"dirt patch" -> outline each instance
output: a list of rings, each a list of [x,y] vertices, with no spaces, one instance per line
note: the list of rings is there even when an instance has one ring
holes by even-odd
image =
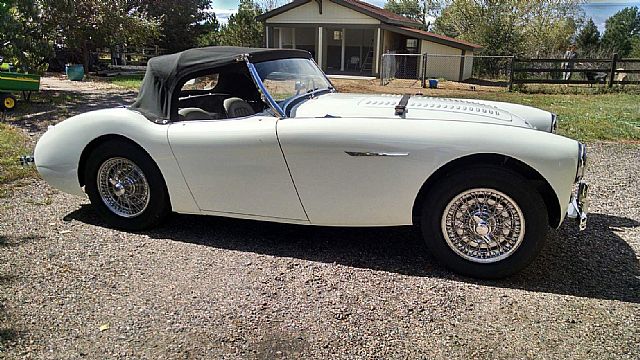
[[[414,228],[330,228],[276,224],[202,216],[173,215],[159,228],[140,233],[128,233],[108,228],[84,198],[63,194],[37,179],[28,180],[10,196],[0,199],[0,357],[9,359],[128,358],[427,358],[439,359],[588,358],[637,359],[640,331],[640,201],[636,180],[640,177],[640,146],[625,144],[593,144],[591,148],[587,180],[591,182],[592,204],[588,230],[578,233],[570,223],[550,232],[546,248],[531,266],[515,276],[501,281],[478,281],[453,275],[434,262]],[[112,88],[98,89],[62,80],[44,80],[43,103],[34,103],[32,110],[10,119],[35,140],[45,127],[76,113],[133,101],[135,93]],[[388,93],[390,88],[335,80],[342,91],[358,91],[358,85]]]
[[[531,266],[511,278],[499,281],[479,281],[453,275],[434,262],[414,228],[330,228],[276,224],[202,216],[173,215],[160,227],[143,233],[128,233],[108,228],[84,198],[63,194],[37,179],[17,190],[14,197],[0,198],[0,352],[3,358],[142,358],[431,358],[435,359],[592,358],[637,359],[640,334],[640,199],[635,183],[640,174],[640,146],[605,144],[591,146],[588,179],[592,184],[592,204],[588,230],[579,234],[569,223],[550,233],[546,248]]]
[[[41,78],[41,90],[37,93],[33,93],[29,102],[21,98],[15,112],[9,113],[4,122],[22,129],[33,139],[46,130],[48,126],[75,115],[94,110],[129,105],[134,102],[138,92],[124,89],[107,83],[88,81],[70,81],[62,76],[46,76]]]

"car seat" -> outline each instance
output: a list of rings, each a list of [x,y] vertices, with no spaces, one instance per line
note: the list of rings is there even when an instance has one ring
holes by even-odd
[[[245,101],[243,99],[236,97],[232,97],[227,99],[223,101],[223,106],[228,118],[232,118],[249,116],[255,113],[254,109]]]

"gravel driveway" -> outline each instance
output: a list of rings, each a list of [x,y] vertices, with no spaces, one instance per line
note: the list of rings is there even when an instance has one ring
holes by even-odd
[[[550,232],[548,245],[534,264],[520,274],[503,281],[477,281],[453,275],[435,264],[413,228],[328,228],[274,224],[211,217],[174,215],[161,227],[145,233],[127,233],[107,228],[84,199],[60,193],[36,179],[0,201],[0,358],[178,358],[485,358],[489,359],[542,358],[640,358],[640,189],[640,145],[595,144],[590,146],[589,180],[593,186],[589,229],[582,233],[567,225]]]

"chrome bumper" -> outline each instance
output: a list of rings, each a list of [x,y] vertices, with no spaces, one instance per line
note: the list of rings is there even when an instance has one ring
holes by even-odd
[[[577,221],[580,231],[585,230],[587,225],[587,215],[589,203],[588,196],[588,191],[589,185],[584,181],[580,181],[576,184],[578,185],[577,190],[571,197],[570,203],[567,212],[567,217],[578,220]]]

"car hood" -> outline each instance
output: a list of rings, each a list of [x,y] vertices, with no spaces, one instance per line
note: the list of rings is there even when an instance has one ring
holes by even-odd
[[[551,125],[551,113],[536,108],[515,104],[467,99],[438,98],[413,95],[408,102],[404,119],[458,121],[498,124],[536,129],[549,132]],[[395,107],[403,96],[399,95],[386,95],[330,93],[303,101],[292,108],[291,117],[331,117],[388,118],[400,119],[395,114]]]

